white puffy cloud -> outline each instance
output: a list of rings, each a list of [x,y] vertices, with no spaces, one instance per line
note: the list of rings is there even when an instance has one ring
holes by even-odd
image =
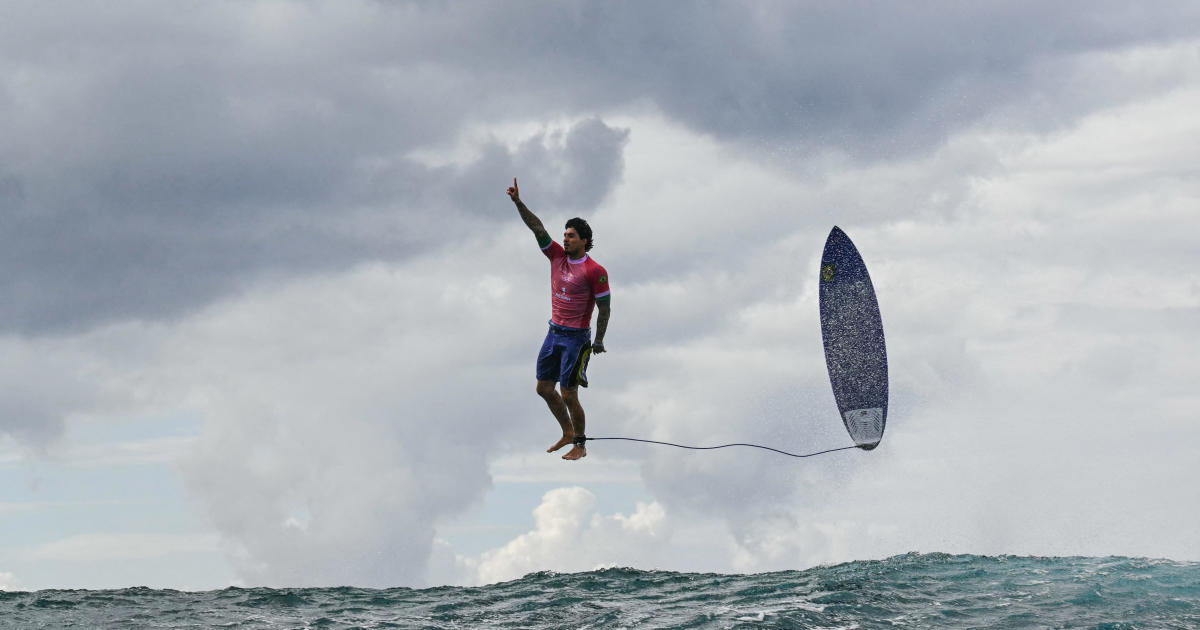
[[[209,424],[182,471],[189,487],[231,545],[247,583],[390,585],[417,581],[431,547],[433,520],[466,507],[488,489],[487,463],[492,443],[504,436],[511,414],[496,414],[513,399],[511,369],[502,359],[505,344],[488,346],[488,339],[500,339],[512,316],[496,308],[511,286],[501,275],[476,274],[470,256],[445,261],[427,260],[424,273],[411,268],[404,275],[380,265],[317,282],[295,283],[270,298],[234,305],[199,321],[171,349],[184,372],[168,385],[190,392]]]
[[[560,488],[548,492],[533,513],[535,525],[533,530],[521,535],[500,548],[485,552],[478,558],[467,562],[474,570],[477,583],[485,584],[515,579],[532,572],[547,570],[566,572],[586,571],[609,566],[636,566],[642,568],[654,568],[656,564],[670,562],[664,551],[670,543],[671,527],[662,506],[655,502],[638,504],[632,514],[601,515],[595,511],[596,501],[594,493],[577,486]]]
[[[23,587],[15,575],[9,572],[0,572],[0,591],[18,591],[23,590]]]

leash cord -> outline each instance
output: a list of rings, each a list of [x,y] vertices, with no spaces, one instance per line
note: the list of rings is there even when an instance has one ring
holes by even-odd
[[[618,437],[587,437],[586,441],[607,440],[621,440],[664,445],[693,450],[708,450],[739,446],[751,447],[763,449],[771,451],[792,457],[801,458],[805,458],[838,451],[861,448],[857,446],[851,446],[836,448],[805,454],[797,454],[761,445],[742,443],[735,443],[716,446],[689,446],[667,442],[634,438]]]

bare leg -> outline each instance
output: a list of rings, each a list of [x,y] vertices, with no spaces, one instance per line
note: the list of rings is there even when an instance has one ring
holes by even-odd
[[[561,397],[569,412],[570,420],[573,426],[573,436],[585,436],[585,413],[579,401],[577,388],[568,389],[564,388]],[[562,458],[568,460],[577,460],[586,456],[586,449],[582,444],[577,444]]]
[[[555,381],[539,381],[537,385],[537,392],[546,402],[550,410],[560,425],[562,432],[562,438],[546,451],[553,452],[572,442],[575,435],[571,421],[570,413],[563,399],[555,389]]]

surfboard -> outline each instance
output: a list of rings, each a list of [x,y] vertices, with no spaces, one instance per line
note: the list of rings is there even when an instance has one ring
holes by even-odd
[[[888,372],[885,341],[877,298],[867,269],[857,249],[849,237],[836,225],[829,234],[822,255],[819,284],[819,303],[822,335],[827,368],[836,403],[846,428],[856,445],[865,450],[874,449],[881,441],[886,424],[888,404]]]

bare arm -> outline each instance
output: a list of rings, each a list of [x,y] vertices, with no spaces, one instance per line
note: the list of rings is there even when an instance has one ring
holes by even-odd
[[[601,353],[605,351],[603,343],[603,339],[605,335],[611,310],[611,298],[596,301],[598,310],[597,325],[597,332],[595,340],[593,343],[593,353]]]
[[[551,240],[548,233],[539,218],[531,212],[519,198],[519,192],[516,178],[514,178],[513,186],[508,188],[506,192],[510,197],[516,206],[521,217],[524,222],[533,232],[539,243],[544,243]]]

